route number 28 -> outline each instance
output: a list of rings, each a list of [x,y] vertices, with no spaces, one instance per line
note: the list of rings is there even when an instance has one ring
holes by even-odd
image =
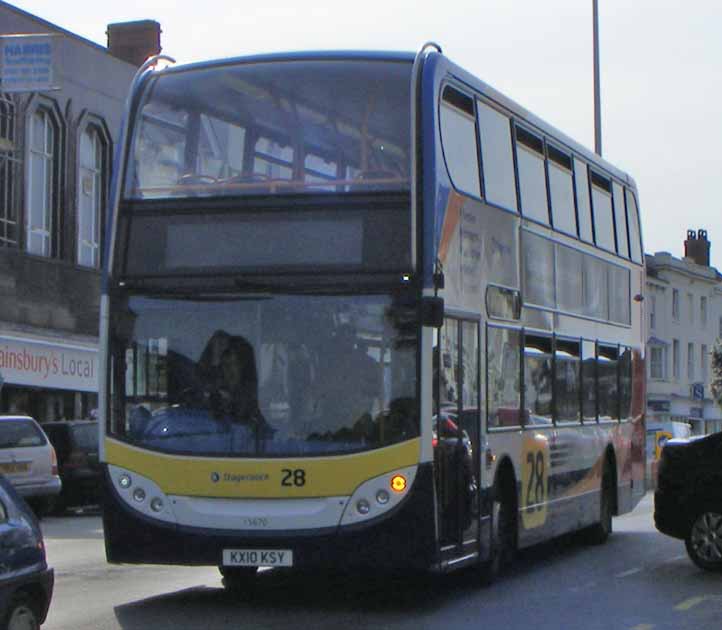
[[[281,470],[283,475],[281,483],[282,486],[291,487],[295,486],[298,487],[304,486],[306,482],[306,474],[304,469],[284,469]]]
[[[540,449],[535,452],[528,452],[526,455],[526,462],[529,467],[529,473],[526,491],[525,503],[528,508],[535,511],[543,509],[543,505],[546,499],[546,481],[544,455]]]

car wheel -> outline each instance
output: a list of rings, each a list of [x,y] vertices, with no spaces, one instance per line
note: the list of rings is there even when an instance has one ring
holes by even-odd
[[[57,499],[53,496],[48,496],[46,497],[34,498],[28,501],[30,506],[39,520],[53,513]]]
[[[227,591],[237,594],[245,593],[254,586],[258,570],[258,567],[226,567],[220,566],[219,570],[222,576],[222,584]]]
[[[722,571],[722,513],[708,511],[699,515],[693,523],[685,540],[686,550],[692,561],[700,568],[710,571]]]
[[[15,594],[11,600],[9,605],[7,614],[4,620],[3,629],[8,630],[38,630],[40,626],[35,612],[30,604],[29,598],[25,593]]]

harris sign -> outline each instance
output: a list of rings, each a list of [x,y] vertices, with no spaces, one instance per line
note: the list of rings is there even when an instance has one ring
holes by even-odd
[[[0,336],[0,370],[6,385],[20,385],[78,391],[97,392],[98,382],[98,357],[97,348],[14,337]]]

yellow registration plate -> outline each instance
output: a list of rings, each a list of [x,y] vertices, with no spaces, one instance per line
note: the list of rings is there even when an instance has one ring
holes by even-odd
[[[8,462],[4,463],[0,463],[0,472],[9,474],[14,473],[21,473],[28,472],[30,468],[30,464],[27,462]]]

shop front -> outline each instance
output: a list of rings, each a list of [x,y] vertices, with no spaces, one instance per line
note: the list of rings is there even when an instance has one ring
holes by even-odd
[[[0,335],[0,414],[17,413],[27,414],[42,422],[66,419],[77,419],[94,417],[97,408],[98,360],[97,346],[87,344],[30,337]]]

